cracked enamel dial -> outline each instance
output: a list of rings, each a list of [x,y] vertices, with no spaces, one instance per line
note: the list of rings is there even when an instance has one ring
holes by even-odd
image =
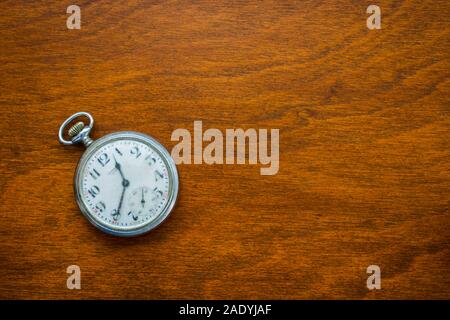
[[[75,180],[75,189],[78,203],[82,211],[89,220],[99,228],[109,233],[125,236],[141,234],[159,225],[169,214],[175,203],[178,189],[178,179],[175,164],[165,148],[152,138],[144,135],[132,132],[124,132],[110,135],[96,141],[89,147],[80,162]]]

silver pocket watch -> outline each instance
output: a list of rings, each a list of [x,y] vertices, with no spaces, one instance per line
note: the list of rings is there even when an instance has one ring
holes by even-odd
[[[74,178],[74,190],[78,206],[86,218],[95,226],[103,231],[116,236],[136,236],[147,232],[157,227],[167,218],[174,207],[177,199],[178,189],[178,176],[176,166],[168,151],[157,141],[151,137],[140,133],[127,131],[112,133],[94,141],[89,136],[94,124],[93,118],[89,113],[79,112],[68,118],[61,126],[59,130],[59,141],[66,146],[81,143],[87,148],[80,160]],[[68,125],[82,117],[86,117],[90,124],[86,125],[81,120],[67,130]],[[71,140],[65,140],[66,131]]]

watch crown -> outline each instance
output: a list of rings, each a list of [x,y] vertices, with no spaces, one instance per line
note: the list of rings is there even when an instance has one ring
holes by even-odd
[[[74,137],[76,136],[84,129],[85,125],[84,123],[80,121],[71,127],[68,131],[68,133],[70,137]]]

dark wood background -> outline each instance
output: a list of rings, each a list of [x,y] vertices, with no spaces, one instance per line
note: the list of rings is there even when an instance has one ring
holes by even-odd
[[[374,1],[347,0],[305,1],[76,1],[82,11],[82,30],[66,29],[66,9],[73,1],[5,1],[0,3],[0,157],[0,298],[233,298],[284,299],[325,298],[450,298],[450,222],[449,209],[450,179],[449,28],[450,2],[425,0]],[[96,119],[95,139],[113,131],[134,130],[150,134],[172,150],[171,132],[177,128],[192,129],[194,120],[203,120],[203,128],[280,128],[280,172],[274,176],[260,176],[259,165],[179,165],[181,187],[178,205],[168,221],[152,233],[133,239],[118,239],[99,232],[79,213],[72,192],[72,176],[83,149],[60,146],[57,139],[58,126],[67,116],[78,111],[89,111]],[[369,31],[366,26],[366,7],[374,2],[382,8],[382,30]],[[366,287],[366,267],[372,264],[381,266],[383,290],[369,291]],[[82,290],[66,289],[66,268],[73,263],[81,267]]]

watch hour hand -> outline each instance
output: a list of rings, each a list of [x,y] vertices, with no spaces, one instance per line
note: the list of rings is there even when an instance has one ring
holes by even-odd
[[[125,178],[121,168],[121,166],[116,159],[114,155],[113,157],[115,162],[115,167],[110,173],[110,174],[117,171],[120,173],[122,180],[122,185],[125,189],[126,188],[130,185],[130,182]]]

